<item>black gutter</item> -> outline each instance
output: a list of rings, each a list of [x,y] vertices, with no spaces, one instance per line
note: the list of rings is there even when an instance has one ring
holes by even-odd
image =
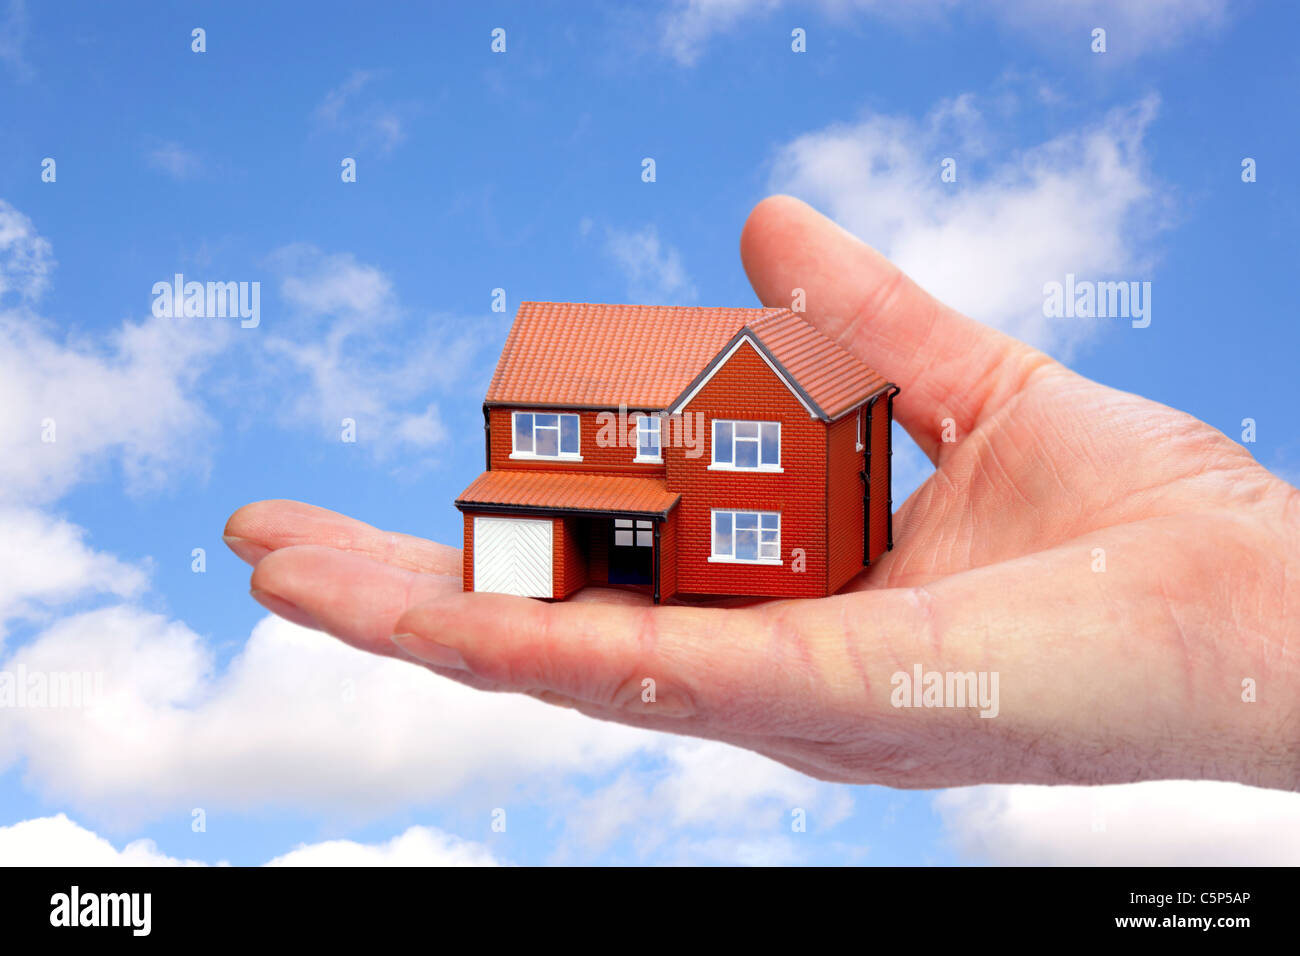
[[[469,502],[457,500],[454,505],[462,511],[490,514],[521,514],[551,517],[578,517],[611,516],[635,518],[654,521],[667,520],[670,512],[677,502],[664,511],[636,511],[613,509],[569,509],[544,506]]]
[[[555,403],[492,400],[483,402],[486,408],[508,408],[512,410],[527,412],[534,409],[592,411],[603,411],[618,412],[620,407],[607,404],[593,404]],[[649,414],[668,410],[665,408],[636,404],[632,406],[622,406],[629,416],[643,412]]]

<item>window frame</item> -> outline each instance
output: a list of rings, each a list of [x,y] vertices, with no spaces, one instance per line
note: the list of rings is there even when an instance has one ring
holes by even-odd
[[[570,461],[579,462],[583,460],[581,453],[581,417],[580,413],[551,410],[531,411],[525,410],[511,410],[511,459],[543,461]],[[536,453],[538,427],[555,431],[557,453],[553,455]],[[563,452],[564,418],[572,418],[575,422],[578,451],[574,452]],[[528,450],[522,450],[518,447],[519,439],[519,416],[528,416],[531,420],[530,440],[532,448]],[[537,426],[537,416],[556,416],[556,422],[554,426],[547,425]]]
[[[749,473],[781,473],[785,470],[782,465],[782,422],[763,420],[738,420],[717,418],[712,420],[710,427],[710,448],[711,462],[706,470],[723,471],[733,471]],[[757,466],[736,465],[737,441],[755,441]],[[763,426],[776,426],[776,461],[774,464],[763,461]],[[719,424],[731,426],[730,453],[730,461],[718,462],[718,451],[717,430]],[[754,438],[737,436],[737,425],[752,425],[757,425],[757,434]]]
[[[775,566],[782,566],[784,562],[781,556],[781,512],[749,509],[716,508],[710,510],[710,549],[709,562],[718,563]],[[756,558],[737,558],[737,532],[753,530],[756,535]],[[718,552],[718,514],[730,515],[730,554]],[[756,520],[754,529],[737,529],[736,518],[741,515],[754,516]],[[763,527],[765,517],[775,517],[775,529]],[[764,557],[764,544],[770,544],[776,557]],[[762,536],[771,531],[775,537],[766,543]]]
[[[634,548],[653,548],[653,540],[654,524],[652,520],[636,518],[626,518],[616,516],[613,520],[613,539],[612,543],[614,547]],[[632,540],[628,543],[622,543],[621,535],[630,535]]]
[[[663,417],[655,414],[639,414],[635,416],[636,426],[636,444],[634,462],[659,464],[663,462],[663,446],[662,442],[663,432]],[[656,445],[659,449],[657,455],[647,455],[642,453],[642,438],[643,430],[647,433],[653,432],[656,439]],[[654,422],[654,427],[642,429],[643,425]]]

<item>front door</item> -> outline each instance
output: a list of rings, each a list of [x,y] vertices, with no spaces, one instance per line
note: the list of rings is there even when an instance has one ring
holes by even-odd
[[[651,584],[653,563],[653,523],[649,520],[617,518],[612,520],[609,568],[609,583],[614,584]]]

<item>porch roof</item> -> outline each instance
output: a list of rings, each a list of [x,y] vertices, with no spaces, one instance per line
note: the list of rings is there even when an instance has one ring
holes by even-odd
[[[668,490],[662,479],[551,470],[520,470],[498,469],[483,472],[456,500],[455,505],[462,510],[514,510],[526,512],[581,512],[631,514],[664,518],[680,499],[680,494]]]

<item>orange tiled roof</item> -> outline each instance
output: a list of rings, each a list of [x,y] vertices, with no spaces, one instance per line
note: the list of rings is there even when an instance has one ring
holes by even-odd
[[[549,510],[607,512],[631,512],[645,514],[666,514],[679,500],[680,494],[668,491],[663,481],[651,478],[603,475],[581,472],[497,469],[484,472],[456,499],[456,506],[472,508],[476,505],[545,508]]]
[[[783,310],[774,314],[762,316],[749,323],[749,327],[795,381],[831,420],[888,384],[883,377],[825,336],[793,312]]]
[[[792,312],[778,308],[719,308],[522,302],[487,393],[487,403],[612,408],[620,404],[643,409],[662,409],[678,398],[741,329],[748,327],[820,410],[831,418],[885,385],[886,381]]]

